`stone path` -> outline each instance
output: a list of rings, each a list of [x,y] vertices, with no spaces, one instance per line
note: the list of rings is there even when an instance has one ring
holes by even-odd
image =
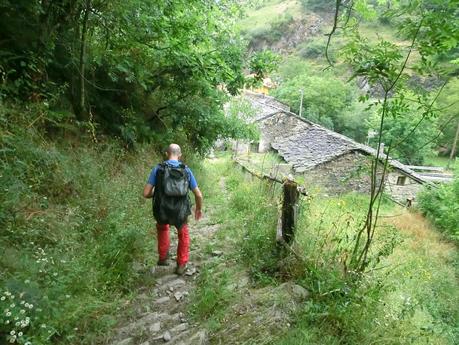
[[[193,222],[190,226],[190,235],[191,241],[190,260],[186,273],[182,276],[174,275],[177,238],[175,228],[171,228],[171,245],[170,252],[172,256],[169,266],[162,267],[156,266],[150,270],[155,279],[154,286],[144,288],[144,291],[133,304],[135,305],[132,319],[119,327],[115,338],[110,345],[152,345],[159,344],[182,345],[203,345],[208,344],[208,335],[206,330],[190,321],[187,315],[187,310],[190,295],[195,287],[200,268],[205,262],[220,254],[217,250],[213,255],[204,256],[202,248],[219,228],[218,224],[211,224],[207,217],[197,223]]]

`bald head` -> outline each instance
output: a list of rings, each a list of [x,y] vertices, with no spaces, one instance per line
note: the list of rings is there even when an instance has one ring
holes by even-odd
[[[170,144],[168,147],[166,152],[168,159],[174,159],[178,160],[181,156],[181,149],[179,145],[175,144]]]

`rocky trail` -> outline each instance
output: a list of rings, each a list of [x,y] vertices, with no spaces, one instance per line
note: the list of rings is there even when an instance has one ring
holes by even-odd
[[[190,228],[191,245],[190,252],[190,261],[184,276],[174,275],[177,243],[177,231],[171,227],[171,258],[169,266],[155,266],[149,270],[154,279],[154,286],[145,286],[136,301],[132,303],[135,307],[135,316],[118,327],[116,336],[111,345],[151,345],[160,344],[183,345],[202,345],[208,343],[208,334],[206,330],[191,322],[187,314],[191,294],[196,285],[196,280],[203,264],[223,254],[221,251],[214,251],[208,255],[204,254],[203,247],[218,229],[220,225],[211,223],[211,216],[206,216],[199,222],[192,222]]]
[[[234,257],[233,249],[228,244],[230,233],[225,234],[226,228],[217,222],[218,214],[227,206],[228,196],[224,195],[222,204],[212,205],[201,221],[190,223],[190,259],[187,270],[183,276],[174,275],[177,243],[177,232],[171,228],[171,258],[169,266],[144,267],[140,270],[145,272],[147,282],[140,290],[140,295],[126,307],[125,312],[131,314],[118,324],[110,345],[152,345],[161,344],[184,345],[227,344],[268,344],[274,335],[281,333],[290,326],[291,317],[308,297],[310,292],[293,282],[285,282],[277,286],[258,286],[254,284],[246,267],[239,265]],[[197,323],[189,315],[191,303],[197,303],[193,300],[197,291],[199,275],[211,267],[215,270],[215,281],[222,280],[221,276],[229,275],[227,281],[217,288],[230,299],[220,319],[220,327],[207,330],[204,322]],[[225,179],[220,177],[217,190],[227,194]],[[226,239],[222,242],[218,239],[222,236]]]

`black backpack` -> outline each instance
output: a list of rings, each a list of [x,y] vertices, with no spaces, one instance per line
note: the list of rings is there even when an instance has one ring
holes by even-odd
[[[156,221],[160,224],[170,224],[179,228],[187,221],[187,217],[191,214],[191,203],[188,195],[189,185],[189,176],[185,165],[181,163],[177,167],[165,163],[161,163],[158,169],[156,179],[156,184],[153,197],[153,214]]]

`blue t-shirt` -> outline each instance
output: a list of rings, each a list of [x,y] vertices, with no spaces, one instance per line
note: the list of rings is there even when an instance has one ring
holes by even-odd
[[[156,181],[157,173],[159,166],[159,164],[153,168],[151,172],[147,181],[147,183],[153,186],[157,185],[156,184]],[[189,186],[191,190],[195,189],[198,185],[196,180],[191,170],[187,166],[186,169],[189,179]],[[182,163],[176,160],[167,160],[164,162],[172,166],[178,167],[178,166]]]

